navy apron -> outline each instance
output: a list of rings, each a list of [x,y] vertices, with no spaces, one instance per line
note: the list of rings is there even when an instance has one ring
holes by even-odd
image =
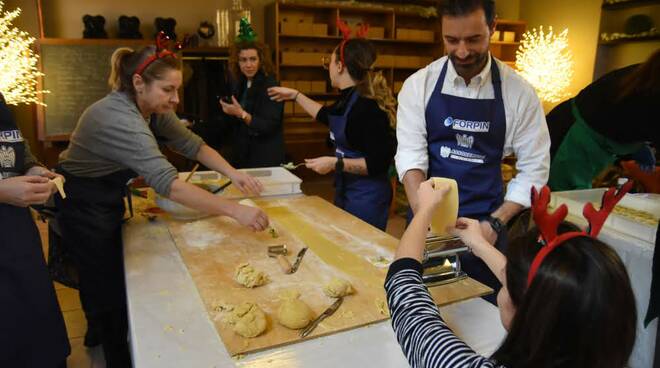
[[[384,231],[386,227],[392,195],[392,188],[386,173],[374,177],[353,174],[345,172],[335,172],[335,191],[334,202],[336,206],[348,212],[366,222]],[[346,106],[342,115],[329,114],[328,116],[331,139],[335,146],[335,153],[337,157],[350,158],[364,158],[364,154],[351,148],[346,137],[347,116],[360,95],[354,90],[348,99]]]
[[[2,235],[0,235],[0,309],[2,313],[0,324],[0,367],[17,367],[52,368],[62,366],[70,352],[70,348],[65,325],[44,258],[39,232],[28,208],[18,207],[8,204],[0,203],[0,220]],[[5,178],[22,175],[25,170],[25,146],[24,141],[3,98],[0,95],[0,175]]]
[[[428,146],[429,166],[428,177],[447,177],[457,180],[459,191],[459,216],[473,218],[481,220],[489,215],[503,203],[503,184],[501,174],[501,163],[506,131],[506,120],[502,94],[500,74],[495,60],[491,58],[491,76],[495,99],[472,99],[443,94],[442,89],[446,75],[449,58],[443,67],[425,111]],[[479,258],[470,253],[461,255],[462,266],[469,276],[493,288],[496,292],[484,299],[494,302],[497,291],[501,286],[496,277]],[[506,244],[505,233],[498,237],[496,247],[503,252]]]
[[[129,170],[123,170],[97,178],[76,176],[59,167],[57,171],[65,177],[67,189],[67,199],[56,201],[58,209],[57,219],[65,246],[70,253],[78,270],[80,298],[89,326],[94,326],[103,347],[107,367],[131,367],[131,362],[127,339],[128,327],[126,292],[124,277],[122,227],[125,211],[124,197],[127,191],[126,182],[137,175]]]

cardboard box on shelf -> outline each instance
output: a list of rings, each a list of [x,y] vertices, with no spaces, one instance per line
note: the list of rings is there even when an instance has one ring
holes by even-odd
[[[285,102],[284,103],[284,114],[287,115],[293,115],[294,113],[294,104],[296,103],[289,101]]]
[[[311,81],[311,92],[314,93],[326,93],[326,81]]]
[[[280,33],[286,35],[296,35],[297,33],[297,24],[283,19],[280,24]]]
[[[295,88],[295,81],[283,80],[280,83],[281,86],[284,87],[291,88]]]
[[[386,68],[393,67],[395,63],[394,58],[395,60],[395,55],[388,55],[380,54],[382,55],[378,55],[376,60],[374,64],[374,67],[379,68]]]
[[[504,31],[502,41],[507,42],[515,42],[515,39],[516,33],[512,31]]]
[[[416,30],[415,36],[414,40],[425,41],[430,41],[430,42],[434,41],[435,37],[434,32],[429,30]]]
[[[326,24],[314,23],[313,26],[313,35],[318,36],[327,36],[328,34],[328,25]]]
[[[295,89],[302,93],[307,93],[311,92],[312,88],[312,82],[307,80],[298,80],[296,81],[295,82]]]
[[[296,31],[298,35],[305,36],[310,36],[314,35],[313,23],[302,21],[298,23]]]
[[[281,64],[285,65],[294,66],[321,66],[321,58],[326,55],[325,53],[313,52],[304,52],[282,51],[281,54]]]
[[[368,29],[367,38],[374,39],[381,39],[385,38],[385,31],[384,27],[374,27],[370,26]]]
[[[501,31],[497,30],[493,32],[493,34],[490,39],[492,40],[490,41],[500,41],[500,32]]]
[[[397,30],[396,28],[396,39],[403,40],[407,40],[410,38],[409,29],[402,28],[398,28]]]

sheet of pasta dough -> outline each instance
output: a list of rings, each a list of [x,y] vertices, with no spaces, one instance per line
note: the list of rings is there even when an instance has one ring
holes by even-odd
[[[455,225],[458,215],[459,197],[457,182],[453,179],[437,177],[433,177],[435,187],[436,185],[443,183],[450,184],[450,189],[432,217],[431,226],[431,232],[435,235],[442,237],[448,237],[449,235],[446,230],[447,226],[451,226]]]

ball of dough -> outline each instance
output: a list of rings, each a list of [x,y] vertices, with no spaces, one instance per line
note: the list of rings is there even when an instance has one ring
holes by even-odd
[[[278,320],[280,324],[290,329],[300,329],[307,326],[313,318],[313,313],[307,304],[296,298],[290,298],[282,301],[278,310]]]
[[[238,265],[234,273],[234,279],[240,284],[246,287],[251,288],[265,284],[268,280],[268,276],[261,271],[256,270],[248,263],[243,263]]]
[[[267,323],[266,318],[264,313],[256,304],[248,302],[244,302],[233,309],[226,319],[227,322],[233,325],[233,330],[238,334],[244,337],[256,337],[265,331]]]
[[[336,298],[345,296],[353,293],[354,291],[351,284],[347,280],[336,278],[333,278],[324,286],[323,291],[328,297]]]

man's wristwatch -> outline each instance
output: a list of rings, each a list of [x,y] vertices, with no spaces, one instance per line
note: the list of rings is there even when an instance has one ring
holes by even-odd
[[[498,236],[503,232],[506,226],[501,220],[495,217],[489,215],[485,220],[489,223]]]
[[[342,172],[343,172],[344,164],[343,157],[339,156],[337,156],[337,161],[335,167],[335,171],[339,173]]]

